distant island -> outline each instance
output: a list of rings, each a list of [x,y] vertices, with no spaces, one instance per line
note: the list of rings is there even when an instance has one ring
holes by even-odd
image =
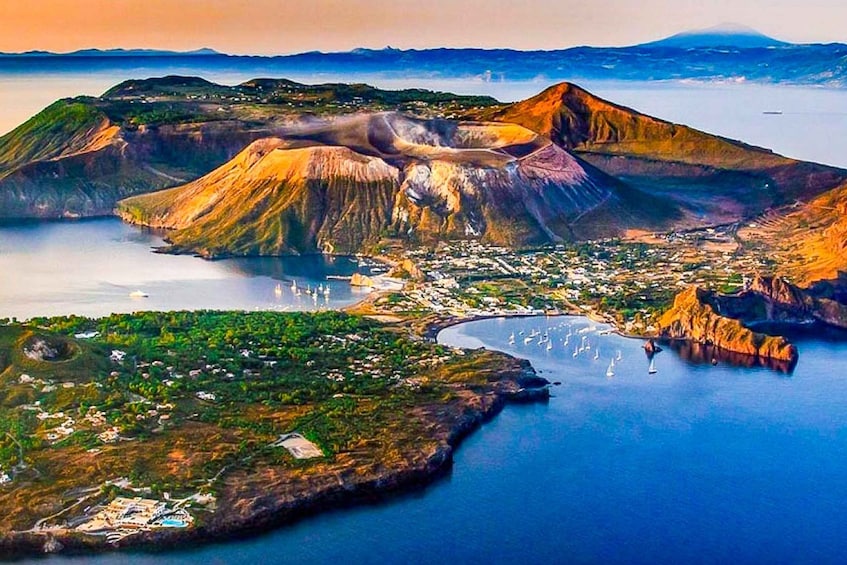
[[[524,51],[512,49],[441,48],[421,49],[356,49],[346,52],[314,52],[269,56],[223,54],[207,48],[189,52],[180,52],[140,49],[85,49],[69,53],[32,52],[0,54],[0,72],[65,72],[135,68],[149,70],[177,65],[192,69],[198,74],[236,70],[281,76],[295,74],[331,74],[348,77],[425,78],[461,78],[487,81],[564,80],[684,80],[816,85],[840,88],[847,85],[847,75],[843,63],[847,45],[839,43],[819,44],[795,44],[778,40],[742,26],[726,25],[713,28],[685,32],[655,41],[626,47],[604,47],[582,46],[551,50]]]
[[[27,58],[42,57],[77,58],[92,57],[153,57],[196,56],[219,56],[223,54],[209,48],[202,48],[190,51],[176,51],[152,49],[126,49],[122,48],[106,49],[100,49],[92,48],[60,53],[47,51],[31,51],[16,53],[10,53],[0,52],[0,57],[23,57]]]

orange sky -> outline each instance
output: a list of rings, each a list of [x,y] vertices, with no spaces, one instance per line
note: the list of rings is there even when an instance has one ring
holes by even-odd
[[[796,41],[847,41],[847,3],[840,0],[611,0],[397,0],[385,1],[339,0],[0,0],[0,51],[40,50],[67,51],[81,48],[148,47],[182,50],[206,46],[230,53],[276,54],[313,50],[345,50],[359,46],[379,48],[388,45],[402,48],[444,46],[512,47],[524,49],[566,47],[579,44],[606,45],[634,44],[688,29],[705,27],[728,21],[746,24],[779,38]]]

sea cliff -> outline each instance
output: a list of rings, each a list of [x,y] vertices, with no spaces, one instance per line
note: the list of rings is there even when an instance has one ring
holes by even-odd
[[[666,338],[688,340],[719,347],[726,350],[753,356],[790,361],[797,360],[797,349],[781,336],[770,336],[755,332],[743,325],[739,320],[720,315],[710,303],[713,294],[706,290],[696,287],[691,287],[677,295],[672,308],[666,312],[659,321],[659,335]]]
[[[763,358],[793,362],[797,357],[797,349],[782,336],[772,336],[754,331],[754,327],[761,324],[800,325],[823,324],[839,328],[847,328],[847,306],[830,299],[816,297],[808,291],[798,287],[781,278],[756,276],[742,291],[735,294],[721,294],[692,286],[676,296],[673,306],[659,319],[659,335],[670,339],[683,339],[714,346],[730,351]]]

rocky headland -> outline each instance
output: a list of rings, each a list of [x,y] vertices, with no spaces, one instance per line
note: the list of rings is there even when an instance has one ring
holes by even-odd
[[[755,327],[760,325],[806,326],[819,323],[839,328],[847,328],[847,306],[828,298],[819,298],[781,278],[756,276],[745,289],[735,294],[722,294],[692,286],[676,296],[672,308],[663,314],[659,321],[658,335],[664,338],[691,341],[706,345],[712,345],[725,350],[751,356],[794,363],[798,357],[797,349],[783,337],[757,332]]]

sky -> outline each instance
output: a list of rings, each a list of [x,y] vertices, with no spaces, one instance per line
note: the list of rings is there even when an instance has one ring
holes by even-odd
[[[553,49],[581,45],[629,45],[653,40],[685,30],[707,27],[726,22],[743,24],[780,39],[796,42],[847,42],[847,3],[842,0],[599,0],[145,0],[0,0],[0,53],[41,49],[61,52],[84,48],[153,48],[183,50],[207,47],[234,54],[282,54],[314,50],[341,51],[358,47],[383,48],[468,47],[534,49]]]

